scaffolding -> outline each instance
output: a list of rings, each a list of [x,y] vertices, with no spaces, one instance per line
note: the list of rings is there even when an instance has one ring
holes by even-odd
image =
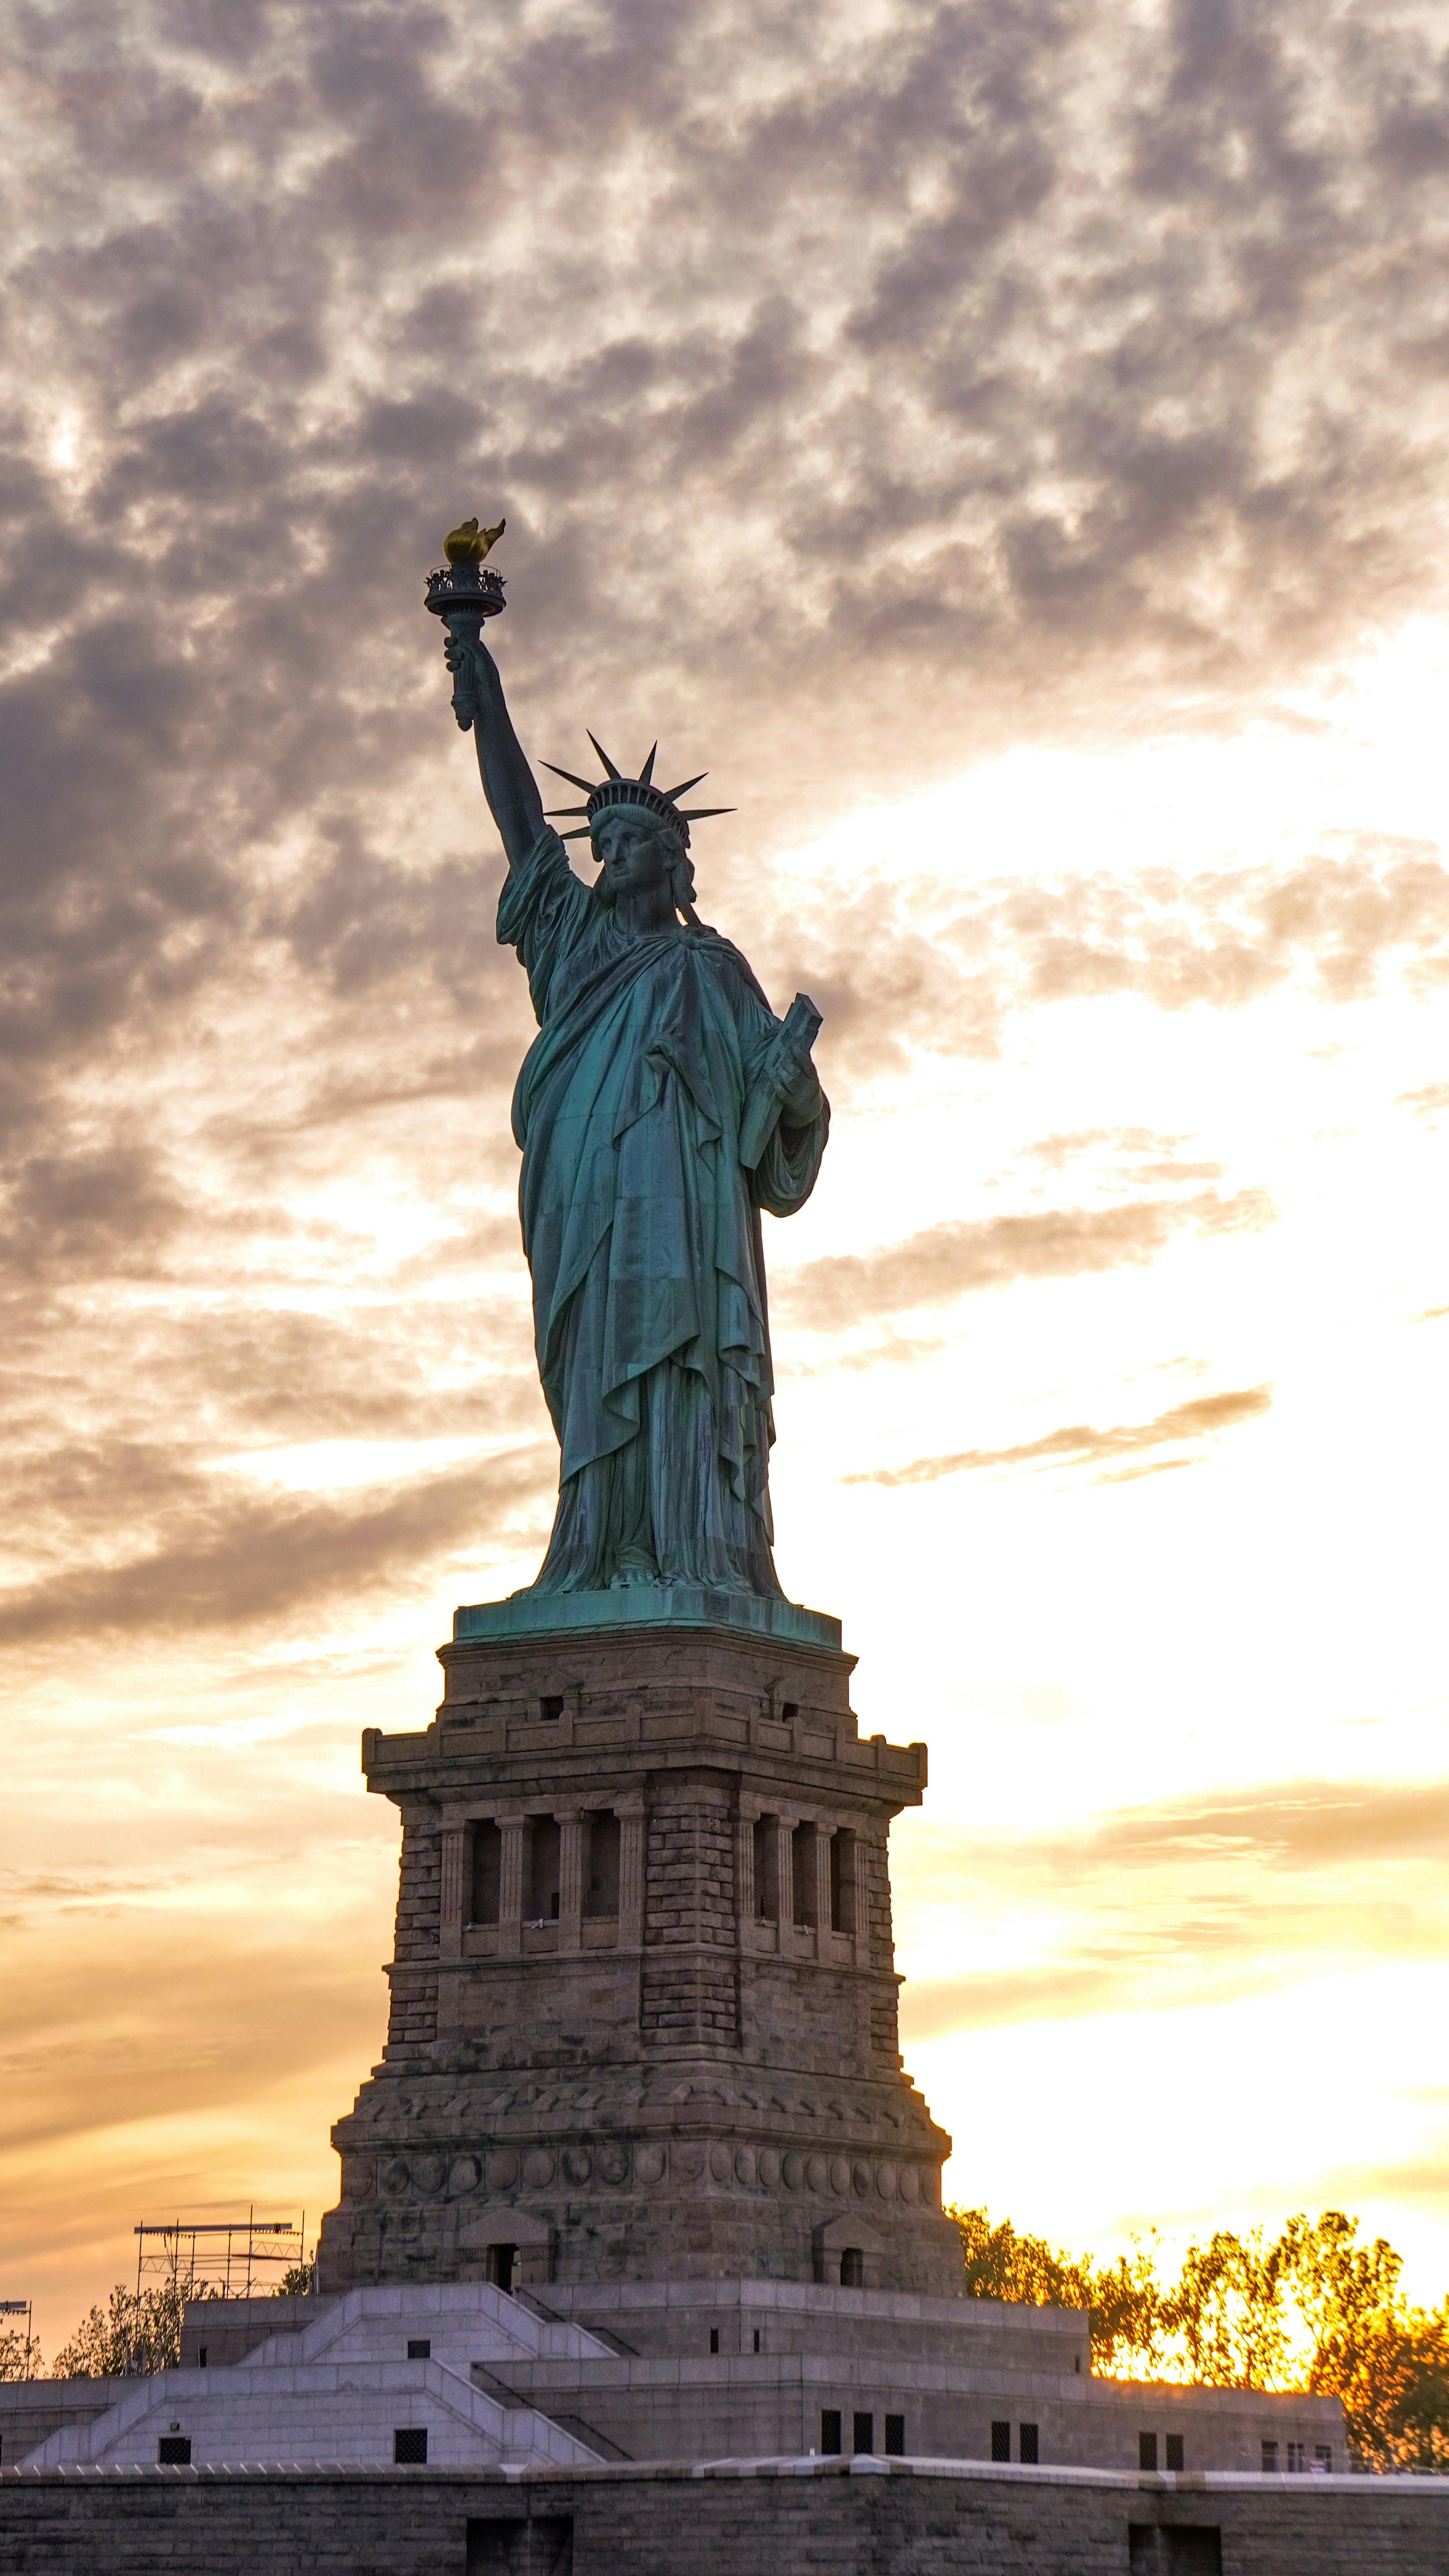
[[[300,2222],[258,2219],[251,2208],[245,2219],[205,2222],[180,2221],[138,2224],[137,2298],[146,2275],[168,2279],[183,2300],[195,2296],[201,2282],[213,2297],[252,2296],[254,2275],[272,2265],[293,2270],[305,2261],[305,2211]]]

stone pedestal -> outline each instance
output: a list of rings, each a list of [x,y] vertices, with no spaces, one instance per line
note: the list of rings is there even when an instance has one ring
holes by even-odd
[[[756,2276],[952,2295],[962,2286],[958,2235],[940,2213],[940,2168],[950,2146],[900,2067],[887,1853],[890,1819],[923,1794],[926,1748],[859,1737],[837,1622],[783,1603],[646,1591],[513,1600],[459,1611],[443,1662],[445,1698],[426,1732],[363,1736],[367,1784],[400,1806],[403,1843],[388,2043],[354,2110],[336,2125],[343,2195],[321,2231],[320,2286],[329,2291],[384,2281],[494,2279],[502,2286]]]

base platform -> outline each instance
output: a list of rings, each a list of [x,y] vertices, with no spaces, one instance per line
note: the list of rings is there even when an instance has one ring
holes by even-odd
[[[582,1631],[632,1630],[656,1627],[718,1628],[839,1652],[842,1644],[840,1620],[776,1597],[708,1591],[700,1587],[632,1585],[602,1590],[552,1594],[526,1589],[498,1602],[459,1606],[454,1616],[455,1641],[567,1636]]]

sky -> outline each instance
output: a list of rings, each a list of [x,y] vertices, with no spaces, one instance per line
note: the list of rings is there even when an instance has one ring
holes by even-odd
[[[521,975],[492,932],[501,864],[421,592],[450,524],[507,513],[499,663],[530,756],[583,767],[589,725],[626,768],[648,749],[735,812],[695,832],[700,911],[744,946],[777,1007],[812,993],[835,1125],[815,1197],[768,1236],[777,1368],[776,1558],[791,1597],[844,1614],[862,1730],[930,1742],[931,1789],[892,1838],[906,2059],[955,2143],[947,2189],[1077,2249],[1345,2206],[1400,2246],[1416,2297],[1449,2288],[1449,1787],[1442,1607],[1449,1303],[1449,789],[1442,752],[1449,673],[1449,62],[1442,13],[1398,0],[855,0],[497,0],[32,4],[12,11],[0,114],[0,1180],[0,1546],[0,2297],[33,2296],[46,2352],[133,2262],[140,2219],[319,2212],[336,2194],[328,2132],[380,2047],[398,1829],[359,1779],[360,1728],[425,1725],[453,1608],[530,1580],[550,1522],[556,1459],[534,1373],[507,1100],[532,1027]]]

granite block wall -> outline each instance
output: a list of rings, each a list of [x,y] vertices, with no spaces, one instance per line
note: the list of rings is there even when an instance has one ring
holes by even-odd
[[[1449,2561],[1449,2481],[1426,2479],[1153,2479],[1029,2470],[924,2472],[912,2464],[837,2463],[799,2469],[640,2472],[622,2468],[492,2478],[439,2471],[200,2473],[184,2470],[0,2475],[0,2576],[293,2576],[483,2576],[483,2570],[552,2576],[758,2576],[763,2565],[797,2576],[1111,2576],[1443,2576]]]
[[[924,1748],[862,1739],[849,1705],[850,1658],[835,1650],[704,1628],[588,1632],[445,1647],[446,1698],[427,1730],[364,1737],[368,1785],[399,1805],[403,1831],[389,2030],[382,2060],[333,2134],[342,2160],[341,2200],[322,2227],[321,2280],[328,2290],[390,2279],[495,2277],[509,2259],[527,2283],[730,2274],[814,2280],[860,2279],[868,2286],[954,2293],[961,2283],[959,2242],[940,2212],[940,2172],[949,2144],[900,2066],[887,1845],[891,1818],[923,1794]],[[600,1818],[611,1860],[602,1882],[590,1870]]]

